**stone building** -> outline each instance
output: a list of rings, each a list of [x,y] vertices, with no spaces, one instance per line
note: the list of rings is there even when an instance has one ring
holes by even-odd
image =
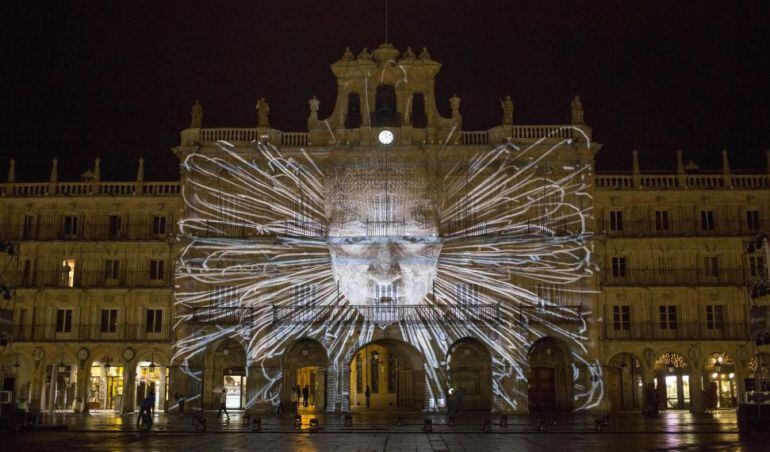
[[[433,86],[440,66],[424,48],[419,54],[384,44],[372,52],[346,53],[331,66],[339,87],[331,115],[319,118],[319,99],[310,99],[307,132],[285,132],[270,126],[268,100],[258,100],[255,128],[205,128],[198,102],[174,152],[183,164],[180,182],[144,182],[141,165],[135,182],[101,182],[98,160],[81,182],[59,182],[55,160],[49,183],[17,184],[12,164],[0,201],[1,237],[14,245],[2,283],[12,288],[13,331],[0,356],[7,390],[17,399],[46,410],[133,410],[138,399],[154,391],[159,409],[174,408],[174,394],[183,394],[193,404],[215,409],[223,387],[229,408],[277,409],[297,403],[306,410],[444,410],[454,408],[504,412],[641,409],[644,385],[655,387],[661,407],[702,411],[713,388],[718,408],[733,407],[765,360],[749,337],[750,288],[768,271],[764,254],[746,252],[746,244],[767,229],[769,174],[731,174],[726,153],[720,174],[704,173],[678,159],[676,173],[640,173],[635,154],[632,173],[596,174],[593,159],[602,146],[593,141],[579,97],[572,100],[569,123],[558,125],[515,125],[513,101],[503,98],[500,124],[483,131],[463,131],[460,98],[435,99]],[[449,116],[438,113],[445,102]]]

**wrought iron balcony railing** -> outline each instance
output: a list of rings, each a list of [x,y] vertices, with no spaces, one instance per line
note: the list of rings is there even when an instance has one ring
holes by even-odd
[[[61,271],[36,271],[28,273],[20,272],[6,274],[11,285],[17,288],[99,288],[122,287],[148,287],[169,288],[173,281],[173,276],[165,269],[164,274],[151,277],[150,271],[124,271],[113,274],[109,274],[103,271],[75,271],[71,277],[68,273]]]
[[[671,220],[664,222],[657,221],[653,218],[649,220],[624,220],[621,225],[612,225],[610,221],[606,219],[597,221],[596,230],[613,237],[642,236],[655,236],[659,237],[674,236],[730,236],[753,235],[766,230],[770,227],[770,223],[766,221],[760,221],[750,224],[746,221],[731,219],[717,219],[707,227],[702,227],[699,219],[691,220]]]
[[[106,221],[79,221],[77,226],[66,227],[62,222],[37,222],[33,224],[19,224],[13,223],[0,226],[0,232],[3,238],[16,241],[85,240],[116,241],[124,241],[145,240],[150,241],[167,239],[171,235],[172,225],[168,222],[162,227],[155,225],[150,221],[124,222],[118,227]]]
[[[490,322],[497,322],[499,318],[499,305],[485,304],[469,305],[416,305],[412,306],[400,305],[356,305],[334,306],[309,306],[273,307],[273,323],[322,323],[330,320],[347,319],[358,322],[368,321],[382,323],[412,322],[416,323],[431,322],[442,323],[475,322],[483,323]],[[350,315],[355,313],[360,316]]]
[[[57,342],[80,341],[119,342],[128,341],[170,341],[171,326],[167,324],[160,325],[132,324],[103,325],[99,324],[72,324],[68,325],[46,324],[32,324],[15,325],[11,340],[17,342]]]
[[[721,268],[717,270],[708,272],[702,268],[629,268],[624,270],[605,268],[603,272],[603,285],[608,286],[650,285],[669,286],[693,286],[697,285],[706,286],[739,286],[746,285],[750,280],[744,269],[736,268]]]
[[[603,322],[601,329],[602,339],[607,340],[740,340],[749,340],[748,324],[744,322],[733,322],[729,323],[719,322],[678,322],[672,323],[650,322],[627,323]]]

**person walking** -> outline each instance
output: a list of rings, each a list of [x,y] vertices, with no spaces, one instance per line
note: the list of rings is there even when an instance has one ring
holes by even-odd
[[[300,406],[302,394],[302,392],[301,388],[299,384],[298,383],[295,389],[296,395],[296,408],[298,409]]]
[[[309,397],[309,386],[307,385],[306,384],[302,390],[303,404],[304,407],[308,407],[309,405],[308,401]]]
[[[219,417],[223,411],[226,416],[227,416],[227,421],[229,424],[230,419],[228,411],[227,413],[226,402],[227,389],[222,387],[222,390],[220,394],[220,405],[219,410],[217,414],[217,417]]]
[[[185,401],[185,397],[183,394],[179,396],[178,404],[179,406],[179,415],[182,416],[184,412]]]

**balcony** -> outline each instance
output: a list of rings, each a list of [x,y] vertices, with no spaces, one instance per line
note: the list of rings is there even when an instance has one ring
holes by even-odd
[[[93,241],[134,241],[139,240],[146,241],[167,240],[170,236],[171,224],[167,224],[165,230],[154,228],[152,221],[124,222],[118,229],[108,221],[102,222],[79,222],[77,228],[66,228],[62,222],[38,222],[32,225],[28,224],[7,224],[0,227],[1,236],[13,241],[48,241],[52,240]]]
[[[584,316],[588,313],[582,305],[561,306],[555,305],[538,306],[522,307],[520,310],[520,318],[528,324],[535,323],[540,323],[546,325],[558,325],[581,324]]]
[[[12,341],[19,342],[59,342],[82,341],[116,342],[135,341],[169,341],[170,337],[171,325],[163,325],[160,331],[152,331],[144,324],[125,324],[115,325],[112,331],[104,331],[101,324],[88,324],[72,325],[68,331],[57,331],[56,324],[28,325],[15,325]]]
[[[701,268],[632,268],[615,272],[611,269],[605,268],[602,272],[602,285],[607,286],[743,286],[749,283],[750,279],[743,269],[729,269],[719,268],[717,272],[710,273]]]
[[[611,237],[638,237],[642,236],[663,237],[688,236],[752,236],[770,228],[770,222],[761,221],[753,227],[749,227],[748,223],[744,221],[731,219],[715,221],[712,228],[705,229],[700,227],[699,219],[668,221],[665,226],[656,224],[655,219],[648,220],[623,221],[622,230],[611,230],[610,221],[604,220],[596,222],[596,230]]]
[[[150,278],[150,271],[128,271],[120,272],[113,277],[102,271],[93,271],[75,272],[72,278],[60,271],[26,273],[20,272],[7,274],[9,280],[14,287],[19,288],[122,288],[126,287],[137,288],[170,288],[173,282],[173,275],[165,274],[160,278]]]
[[[616,324],[604,322],[601,326],[602,340],[749,340],[748,324],[744,322],[730,323],[710,323],[700,322],[678,323],[676,328],[661,328],[660,322],[644,322],[616,325],[625,329],[615,329]]]
[[[359,323],[366,321],[377,323],[394,323],[398,322],[419,323],[476,323],[497,322],[499,318],[499,305],[485,304],[473,305],[416,305],[412,306],[396,305],[358,305],[336,306],[299,306],[283,307],[273,306],[273,323],[304,324],[309,323],[318,324],[333,320]]]
[[[179,182],[60,182],[56,183],[44,182],[36,182],[34,183],[10,183],[0,184],[0,196],[27,197],[58,196],[81,196],[96,195],[119,196],[179,196],[181,186]]]

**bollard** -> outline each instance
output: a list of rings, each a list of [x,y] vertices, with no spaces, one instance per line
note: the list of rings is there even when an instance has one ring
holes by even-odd
[[[507,427],[508,425],[508,416],[506,415],[502,415],[500,418],[500,426],[503,427]]]
[[[298,414],[294,416],[294,426],[297,427],[301,427],[302,425],[302,416]]]
[[[544,420],[542,419],[538,419],[538,430],[542,432],[548,431]]]
[[[556,426],[557,424],[557,418],[558,420],[557,416],[553,416],[551,420],[551,424],[552,426]]]
[[[252,421],[252,431],[261,431],[261,418],[255,417]]]
[[[315,432],[319,430],[319,422],[317,418],[311,418],[310,421],[310,430],[311,432]]]
[[[487,433],[491,432],[491,422],[489,419],[485,419],[482,426],[482,432]]]
[[[431,419],[427,419],[427,417],[424,421],[423,432],[429,433],[432,432],[432,426],[433,424]]]
[[[251,417],[249,413],[244,413],[242,417],[242,425],[244,426],[248,426],[250,422]]]
[[[397,419],[397,426],[403,426],[404,424],[403,418],[400,416],[398,416]]]
[[[451,426],[455,426],[455,416],[451,415],[448,418],[448,425]]]
[[[598,431],[602,431],[604,427],[604,423],[602,418],[599,418],[595,419],[595,430]]]
[[[347,427],[352,427],[353,425],[353,419],[352,414],[348,413],[345,413],[344,418],[344,426]]]

